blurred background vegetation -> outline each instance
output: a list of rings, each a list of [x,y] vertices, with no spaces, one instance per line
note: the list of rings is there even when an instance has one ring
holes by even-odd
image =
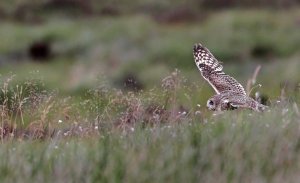
[[[300,101],[300,0],[294,0],[135,0],[1,0],[0,5],[0,138],[1,142],[0,157],[0,182],[85,182],[160,182],[299,182],[300,114],[298,105]],[[194,63],[192,50],[194,43],[203,43],[224,65],[224,71],[233,76],[245,87],[250,83],[252,97],[258,91],[264,99],[269,99],[270,108],[265,113],[257,113],[247,110],[236,110],[216,115],[206,109],[206,101],[214,92],[201,76]],[[262,69],[252,81],[253,73],[259,65]]]
[[[271,98],[276,98],[284,87],[289,92],[297,93],[299,89],[300,47],[300,17],[299,0],[191,0],[181,1],[167,0],[163,1],[153,0],[133,0],[129,1],[103,0],[33,0],[29,1],[21,0],[3,0],[0,4],[0,72],[4,78],[14,75],[14,83],[21,83],[29,79],[40,79],[43,84],[42,88],[58,89],[61,95],[83,95],[87,89],[93,88],[103,84],[126,90],[147,90],[160,85],[162,79],[177,68],[188,82],[201,86],[201,95],[196,100],[200,102],[205,102],[207,97],[211,95],[212,90],[203,80],[195,67],[192,55],[192,48],[195,43],[199,42],[208,47],[215,56],[225,64],[225,72],[236,77],[245,86],[257,66],[263,65],[256,82],[262,84],[260,91]]]

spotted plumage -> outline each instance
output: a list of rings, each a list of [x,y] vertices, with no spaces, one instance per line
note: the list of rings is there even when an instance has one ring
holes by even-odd
[[[211,110],[215,110],[220,111],[239,108],[249,108],[256,111],[263,111],[267,107],[259,103],[253,99],[247,96],[245,91],[242,85],[236,80],[232,77],[228,75],[223,72],[223,67],[219,61],[213,56],[209,50],[200,44],[195,44],[193,52],[195,62],[203,77],[213,88],[217,94],[211,97],[207,102],[207,107]]]

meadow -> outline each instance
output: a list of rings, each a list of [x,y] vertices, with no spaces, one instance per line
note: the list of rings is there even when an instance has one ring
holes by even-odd
[[[212,13],[208,12],[199,19],[191,22],[175,22],[163,23],[144,14],[112,17],[94,17],[73,19],[54,15],[44,17],[43,23],[23,23],[6,20],[1,21],[0,64],[0,88],[1,140],[0,182],[254,182],[297,182],[299,178],[300,163],[298,154],[300,146],[300,114],[299,109],[300,95],[299,52],[300,48],[299,9],[293,9],[289,11],[273,10],[237,10],[220,11]],[[251,94],[259,93],[270,108],[262,113],[245,110],[226,111],[222,113],[214,113],[206,109],[206,100],[213,94],[213,90],[202,78],[194,64],[192,53],[193,44],[201,42],[223,63],[225,72],[237,78]],[[46,44],[50,49],[50,53],[44,58],[33,58],[30,54],[30,45],[36,42]],[[260,72],[253,78],[253,74],[257,66],[261,66]]]

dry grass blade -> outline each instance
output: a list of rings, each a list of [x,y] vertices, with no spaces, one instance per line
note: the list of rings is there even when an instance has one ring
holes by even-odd
[[[249,97],[250,95],[252,90],[255,86],[254,85],[256,84],[256,80],[258,75],[261,68],[261,65],[258,65],[255,70],[251,78],[249,79],[248,79],[246,88],[246,92],[248,95]]]

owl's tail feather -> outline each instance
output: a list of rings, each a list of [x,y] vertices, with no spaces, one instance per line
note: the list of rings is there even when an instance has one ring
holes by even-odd
[[[261,104],[257,102],[257,104],[255,108],[256,111],[261,112],[265,111],[268,107],[268,106]]]
[[[266,111],[265,110],[269,107],[267,106],[266,106],[262,104],[261,104],[253,99],[249,97],[250,101],[248,100],[248,104],[251,104],[249,105],[248,106],[248,107],[255,111],[260,112]]]

